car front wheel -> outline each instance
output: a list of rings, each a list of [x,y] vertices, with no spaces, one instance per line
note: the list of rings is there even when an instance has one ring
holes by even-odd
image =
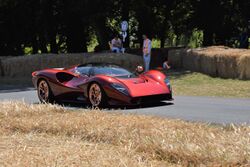
[[[89,98],[89,100],[92,106],[95,107],[104,107],[104,106],[106,102],[105,94],[103,90],[99,85],[100,84],[94,83],[93,82],[90,86],[88,94]]]

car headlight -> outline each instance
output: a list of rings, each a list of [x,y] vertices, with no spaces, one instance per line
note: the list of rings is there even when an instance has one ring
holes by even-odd
[[[111,86],[120,92],[126,95],[129,95],[129,93],[127,89],[122,85],[117,83],[113,83],[112,85],[111,83]]]
[[[170,91],[172,91],[170,82],[168,78],[165,79],[165,84],[166,84]]]

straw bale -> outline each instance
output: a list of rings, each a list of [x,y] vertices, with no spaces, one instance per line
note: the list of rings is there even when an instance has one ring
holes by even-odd
[[[85,53],[85,54],[44,54],[33,55],[18,57],[7,59],[2,62],[2,65],[5,76],[15,77],[18,76],[30,76],[33,71],[49,68],[54,68],[67,67],[75,65],[93,62],[99,63],[97,62],[108,63],[114,63],[122,66],[129,69],[135,69],[136,64],[142,64],[142,58],[139,56],[127,54],[104,53],[98,54]]]
[[[0,77],[3,76],[4,76],[4,72],[1,59],[0,60]]]
[[[238,63],[239,69],[238,67],[239,71],[239,78],[244,80],[248,79],[249,81],[250,77],[250,53],[246,53],[242,55],[239,59]]]
[[[217,76],[218,74],[217,75],[216,60],[216,56],[207,56],[203,54],[203,55],[200,56],[200,66],[201,70],[200,68],[201,71],[200,72],[213,76]]]
[[[238,56],[232,56],[220,54],[216,56],[216,64],[217,74],[219,77],[226,78],[238,78],[238,69],[237,62]]]
[[[185,49],[172,49],[168,51],[168,60],[171,66],[171,67],[176,68],[182,68],[183,66],[183,58],[185,57],[186,53],[187,50]]]
[[[183,57],[183,67],[186,69],[190,69],[188,70],[200,72],[201,71],[200,64],[200,58],[201,56],[197,53],[192,50],[192,49],[189,49],[188,51],[187,49],[186,56]]]
[[[224,78],[247,78],[247,74],[249,73],[245,72],[250,69],[250,66],[246,64],[248,59],[248,56],[244,56],[244,58],[240,58],[244,55],[248,55],[250,54],[249,50],[241,49],[234,49],[222,46],[212,46],[212,47],[193,49],[188,50],[186,54],[183,58],[183,67],[190,70],[204,73],[209,75],[216,76]],[[247,61],[245,62],[242,61]],[[241,65],[242,67],[239,66]]]

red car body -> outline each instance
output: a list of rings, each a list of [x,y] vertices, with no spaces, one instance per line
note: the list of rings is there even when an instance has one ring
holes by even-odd
[[[33,78],[32,80],[35,88],[38,88],[40,82],[45,80],[48,85],[50,93],[54,100],[58,101],[67,102],[89,102],[91,94],[89,92],[90,87],[94,82],[99,86],[105,96],[105,103],[109,105],[135,105],[146,102],[169,100],[172,100],[172,92],[171,87],[167,78],[164,74],[159,71],[153,70],[140,74],[136,75],[118,66],[111,64],[90,64],[92,63],[84,65],[71,67],[72,68],[52,69],[48,69],[37,71],[32,73]],[[42,101],[40,97],[38,98]],[[39,89],[38,94],[39,96]]]

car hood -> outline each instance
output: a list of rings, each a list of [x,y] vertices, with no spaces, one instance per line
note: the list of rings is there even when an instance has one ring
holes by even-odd
[[[165,84],[163,84],[151,79],[146,79],[138,77],[139,78],[131,78],[127,79],[115,78],[119,81],[125,85],[129,90],[130,95],[133,97],[146,96],[162,94],[170,93],[169,89],[168,88]]]

